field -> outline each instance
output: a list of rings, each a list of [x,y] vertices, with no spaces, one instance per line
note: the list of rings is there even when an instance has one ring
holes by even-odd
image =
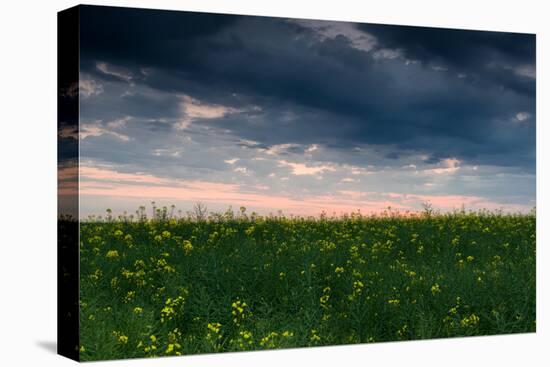
[[[535,332],[535,235],[536,219],[534,214],[514,215],[487,212],[405,216],[398,215],[362,216],[358,214],[343,217],[299,218],[248,216],[243,209],[238,215],[231,212],[203,219],[162,215],[154,219],[121,217],[81,222],[80,253],[81,279],[80,322],[81,328],[80,353],[82,360],[112,359],[313,346],[528,332]]]

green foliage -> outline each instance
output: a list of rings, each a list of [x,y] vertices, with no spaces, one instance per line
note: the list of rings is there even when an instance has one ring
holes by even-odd
[[[124,218],[84,222],[81,226],[80,268],[81,272],[81,359],[86,360],[110,359],[311,346],[526,332],[535,332],[535,215],[507,215],[485,212],[400,216],[365,217],[360,215],[321,219],[249,216],[241,208],[241,215],[199,216],[178,219],[161,211],[150,221],[140,214],[135,222]]]

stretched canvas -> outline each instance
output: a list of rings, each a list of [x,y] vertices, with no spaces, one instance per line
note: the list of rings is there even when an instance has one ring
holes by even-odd
[[[535,34],[528,34],[315,20],[94,6],[78,6],[58,13],[58,231],[58,353],[80,361],[152,357],[532,332],[536,330],[535,267],[536,250],[535,179],[536,85]]]

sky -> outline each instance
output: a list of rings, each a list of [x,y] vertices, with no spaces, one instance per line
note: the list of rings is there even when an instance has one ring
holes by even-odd
[[[388,207],[401,212],[420,210],[427,201],[442,212],[464,208],[527,212],[535,206],[535,92],[536,78],[535,35],[312,20],[83,6],[80,17],[80,215],[101,214],[109,207],[116,213],[133,213],[140,205],[174,205],[185,213],[197,202],[205,203],[211,212],[245,206],[249,212],[303,215],[380,212]]]

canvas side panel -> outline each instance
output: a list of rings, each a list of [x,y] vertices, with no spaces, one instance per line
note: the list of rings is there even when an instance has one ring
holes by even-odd
[[[59,354],[74,360],[79,360],[79,223],[78,219],[79,207],[78,185],[79,151],[79,7],[74,7],[58,13],[58,194],[58,230],[57,269],[58,273],[57,292],[58,309],[57,322],[57,348]]]

